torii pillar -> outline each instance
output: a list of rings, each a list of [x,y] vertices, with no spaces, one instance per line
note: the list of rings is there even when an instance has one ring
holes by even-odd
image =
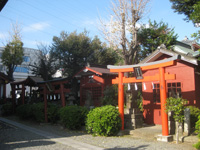
[[[160,83],[160,90],[161,108],[162,128],[162,134],[160,142],[161,141],[169,141],[170,139],[168,140],[169,135],[168,124],[168,116],[165,110],[166,98],[167,98],[166,93],[166,80],[171,80],[175,79],[175,74],[171,74],[165,73],[165,67],[172,66],[176,64],[176,60],[180,59],[180,55],[178,55],[167,59],[145,64],[136,65],[116,66],[108,65],[107,68],[110,69],[110,72],[118,72],[118,78],[112,80],[113,85],[114,84],[118,84],[118,103],[119,111],[122,122],[122,130],[124,130],[124,88],[123,83],[129,83],[142,82],[146,82],[159,81]],[[159,74],[155,74],[154,76],[145,76],[141,78],[133,77],[128,78],[124,77],[124,72],[132,72],[135,70],[132,68],[138,68],[138,67],[143,71],[153,69],[157,69],[159,70]]]

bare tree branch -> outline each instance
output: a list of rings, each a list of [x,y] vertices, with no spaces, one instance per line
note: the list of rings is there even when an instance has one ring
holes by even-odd
[[[149,4],[150,0],[115,0],[110,4],[112,5],[111,10],[112,12],[110,16],[110,21],[108,22],[103,22],[100,18],[101,25],[100,29],[102,32],[104,36],[105,40],[107,40],[110,46],[116,50],[122,49],[123,53],[122,53],[124,60],[124,64],[129,64],[136,63],[139,49],[139,45],[137,37],[137,33],[138,29],[136,25],[142,18],[144,16]]]

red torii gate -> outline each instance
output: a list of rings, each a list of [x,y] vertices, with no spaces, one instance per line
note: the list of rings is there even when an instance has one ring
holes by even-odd
[[[112,84],[118,84],[118,104],[120,115],[122,122],[122,130],[124,130],[124,87],[123,83],[128,83],[143,82],[160,81],[160,90],[161,108],[162,128],[162,134],[163,136],[167,136],[169,135],[168,126],[168,116],[166,112],[165,111],[165,105],[167,96],[166,95],[166,80],[171,80],[175,79],[175,74],[171,74],[165,73],[165,67],[171,66],[175,65],[176,61],[176,60],[180,59],[180,55],[179,55],[166,59],[154,62],[142,64],[132,65],[118,66],[108,65],[107,68],[110,69],[110,72],[116,72],[118,73],[118,77],[117,78],[112,80]],[[141,78],[143,79],[136,79],[136,77],[129,77],[131,78],[124,77],[124,73],[127,72],[134,72],[134,68],[137,68],[135,67],[140,67],[141,71],[143,71],[153,69],[159,69],[159,74],[155,74],[154,76],[145,76]]]

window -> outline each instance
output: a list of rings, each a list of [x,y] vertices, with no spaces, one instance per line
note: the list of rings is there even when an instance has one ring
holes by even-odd
[[[24,67],[19,67],[17,66],[14,72],[17,72],[28,73],[29,69],[28,71],[28,68]]]
[[[167,83],[167,93],[168,95],[166,96],[170,97],[179,98],[177,97],[182,97],[181,90],[181,84],[180,82],[177,82],[173,83]],[[154,84],[153,95],[153,99],[155,103],[160,103],[160,84]]]
[[[167,85],[168,97],[172,97],[177,98],[182,97],[181,90],[181,83],[180,82],[177,82],[173,83],[167,83]]]
[[[160,84],[154,84],[153,95],[153,101],[156,103],[160,103]]]
[[[25,62],[29,62],[30,60],[31,59],[27,56],[23,56],[24,63]]]

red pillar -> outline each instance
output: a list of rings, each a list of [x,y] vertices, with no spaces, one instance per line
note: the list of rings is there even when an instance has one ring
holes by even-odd
[[[169,135],[168,126],[168,116],[165,110],[166,98],[167,98],[166,93],[166,88],[165,73],[165,69],[163,68],[159,68],[160,78],[160,92],[161,106],[161,110],[162,126],[162,134],[163,136],[167,136]]]
[[[66,105],[64,91],[64,84],[61,83],[60,86],[60,94],[62,103],[62,107],[65,107]]]
[[[117,73],[119,74],[118,77],[119,77],[118,92],[118,103],[119,111],[122,122],[122,128],[120,129],[124,130],[124,88],[123,81],[124,73],[122,72]]]
[[[44,108],[45,118],[45,122],[48,122],[47,109],[47,92],[46,85],[44,85],[44,92],[43,90],[44,98]]]

